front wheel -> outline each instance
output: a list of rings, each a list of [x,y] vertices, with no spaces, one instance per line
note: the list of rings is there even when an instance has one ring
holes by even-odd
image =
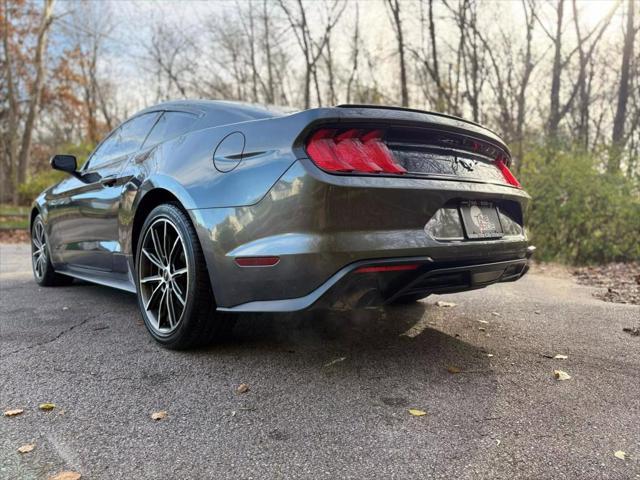
[[[63,286],[70,285],[73,281],[72,277],[67,276],[56,273],[50,260],[49,251],[50,251],[47,238],[45,226],[43,221],[41,215],[37,215],[32,224],[31,233],[31,238],[32,268],[35,281],[41,286]]]
[[[136,254],[136,281],[139,307],[147,329],[157,341],[168,348],[183,349],[206,344],[220,337],[229,330],[231,319],[217,313],[203,253],[194,229],[185,213],[174,204],[165,204],[155,208],[148,216],[142,228]]]

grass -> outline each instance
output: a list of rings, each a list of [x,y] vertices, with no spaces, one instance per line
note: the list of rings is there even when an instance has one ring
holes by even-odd
[[[7,204],[0,204],[0,229],[24,229],[28,228],[28,222],[29,207],[23,206],[18,206]]]

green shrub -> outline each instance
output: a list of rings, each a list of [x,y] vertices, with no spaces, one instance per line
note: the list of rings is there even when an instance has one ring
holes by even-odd
[[[540,260],[554,260],[577,264],[598,263],[613,261],[631,261],[640,259],[640,186],[637,179],[605,173],[598,168],[602,163],[595,154],[572,151],[557,151],[549,159],[546,151],[534,150],[525,157],[521,177],[524,187],[532,195],[532,203],[527,216],[527,226],[531,241],[538,247],[536,255]]]

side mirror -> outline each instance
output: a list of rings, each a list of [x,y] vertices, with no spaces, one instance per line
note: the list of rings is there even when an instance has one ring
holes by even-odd
[[[55,155],[50,159],[50,164],[53,169],[63,171],[72,174],[76,173],[77,168],[77,164],[76,157],[72,155]]]

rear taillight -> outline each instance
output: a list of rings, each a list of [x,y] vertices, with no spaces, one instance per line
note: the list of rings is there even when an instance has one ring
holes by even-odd
[[[499,158],[494,161],[496,166],[501,172],[508,184],[521,189],[521,185],[512,173],[507,166],[505,162],[502,158]]]
[[[402,174],[407,173],[405,169],[397,163],[392,153],[382,141],[382,131],[378,130],[369,131],[356,129],[352,129],[339,133],[334,129],[321,129],[313,134],[307,144],[307,152],[312,161],[323,170],[334,172]]]

